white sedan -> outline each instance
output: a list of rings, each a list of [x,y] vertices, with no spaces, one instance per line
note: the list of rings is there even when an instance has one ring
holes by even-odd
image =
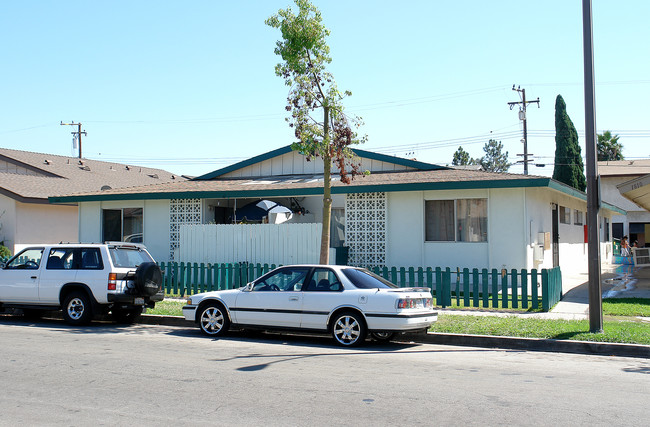
[[[427,288],[401,288],[365,269],[343,266],[305,265],[296,265],[277,268],[239,289],[207,292],[190,296],[182,310],[185,319],[198,323],[202,332],[211,336],[218,336],[226,332],[230,327],[297,330],[331,334],[338,343],[345,346],[351,346],[363,342],[369,332],[377,340],[389,341],[395,333],[426,330],[437,320],[437,314],[433,309],[431,291]]]

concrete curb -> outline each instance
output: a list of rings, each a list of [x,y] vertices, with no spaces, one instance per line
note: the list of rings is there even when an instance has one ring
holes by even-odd
[[[568,353],[625,357],[650,358],[650,346],[634,344],[602,343],[583,341],[562,340],[492,336],[436,333],[430,332],[426,334],[410,334],[403,336],[411,341],[420,343],[465,346],[489,348]],[[137,323],[158,325],[191,327],[195,327],[193,323],[179,316],[164,316],[143,314]]]
[[[552,352],[624,357],[650,358],[650,346],[634,344],[606,343],[584,341],[562,340],[530,338],[472,335],[435,333],[428,332],[426,336],[422,335],[415,337],[414,341],[432,344],[440,344],[518,350]]]

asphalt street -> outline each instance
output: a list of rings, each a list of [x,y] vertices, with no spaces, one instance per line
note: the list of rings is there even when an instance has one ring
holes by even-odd
[[[31,323],[16,317],[0,317],[0,369],[3,392],[0,396],[0,425],[195,425],[199,423],[241,425],[577,425],[647,425],[650,412],[647,397],[650,393],[650,363],[649,359],[505,350],[408,343],[382,344],[372,343],[357,349],[337,348],[330,338],[270,334],[248,335],[233,333],[221,339],[204,338],[196,328],[158,325],[121,326],[97,323],[85,328],[73,328],[53,319]]]

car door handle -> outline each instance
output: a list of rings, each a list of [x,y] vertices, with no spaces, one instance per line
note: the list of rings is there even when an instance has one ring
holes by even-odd
[[[37,276],[31,276],[31,279],[37,279]]]
[[[300,299],[296,296],[292,296],[294,297],[290,297],[289,300],[292,301],[297,301]]]

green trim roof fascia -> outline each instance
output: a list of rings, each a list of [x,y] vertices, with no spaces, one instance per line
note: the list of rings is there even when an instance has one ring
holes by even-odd
[[[49,197],[50,203],[82,202],[96,201],[172,199],[177,198],[242,198],[320,195],[323,191],[322,186],[317,187],[298,188],[246,190],[242,191],[206,191],[184,192],[148,193],[77,195]],[[508,188],[541,187],[547,187],[550,180],[549,178],[539,178],[535,179],[488,180],[470,181],[438,182],[403,183],[395,184],[348,185],[332,187],[332,194],[366,193],[371,192],[390,192],[467,189]]]
[[[420,170],[449,170],[450,168],[434,164],[421,162],[382,154],[359,149],[357,148],[352,148],[352,150],[357,156],[370,159],[414,168]]]
[[[239,169],[276,157],[283,155],[292,151],[291,144],[248,159],[234,164],[191,179],[197,181],[214,179]],[[433,164],[427,163],[376,153],[355,148],[351,149],[357,156],[413,168],[421,170],[446,170],[450,168]]]
[[[192,179],[196,181],[205,180],[210,180],[216,178],[225,174],[245,167],[266,160],[285,154],[292,151],[291,146],[289,145],[248,159],[203,175]]]
[[[552,189],[580,199],[587,202],[587,195],[583,192],[576,189],[560,182],[552,179],[550,179],[549,186]],[[620,214],[625,216],[628,212],[623,209],[609,203],[605,202],[601,202],[601,207]]]

